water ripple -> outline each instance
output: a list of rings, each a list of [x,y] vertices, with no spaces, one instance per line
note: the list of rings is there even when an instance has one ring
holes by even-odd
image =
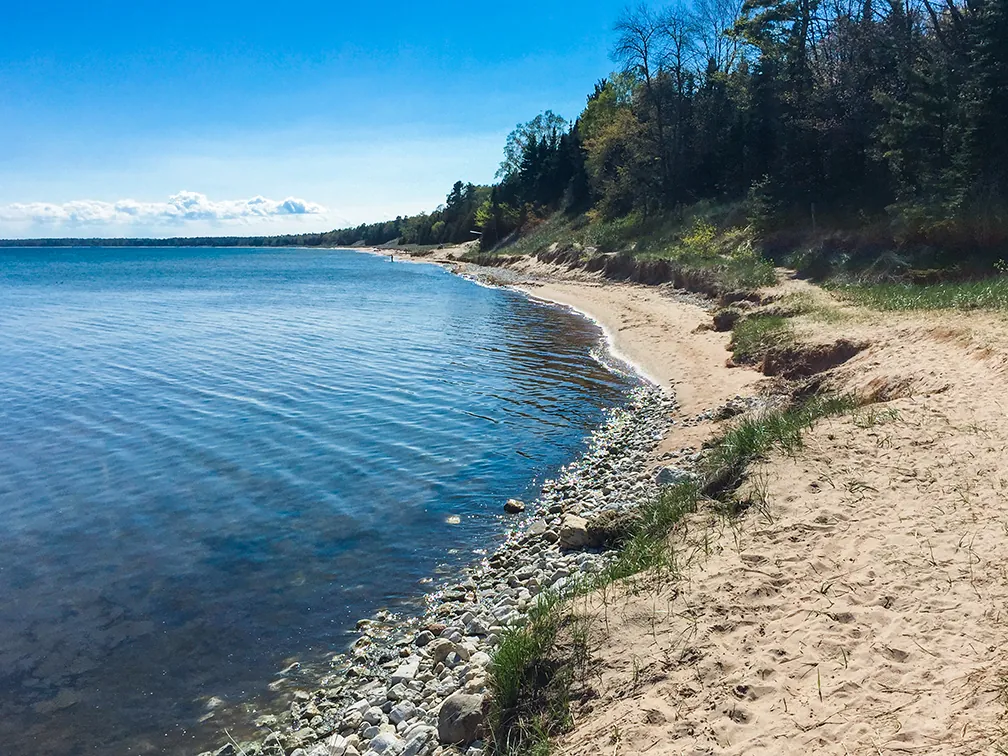
[[[260,694],[287,658],[315,658],[341,646],[355,618],[419,595],[420,581],[502,535],[501,501],[531,494],[537,482],[574,455],[605,406],[618,402],[632,380],[605,369],[590,354],[601,343],[599,330],[582,320],[503,290],[478,287],[431,266],[392,264],[381,258],[341,251],[158,250],[0,251],[0,558],[0,752],[47,755],[155,753],[190,754],[202,750],[195,723],[209,694],[236,700]]]

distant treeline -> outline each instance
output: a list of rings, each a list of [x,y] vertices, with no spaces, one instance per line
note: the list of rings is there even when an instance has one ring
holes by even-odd
[[[288,235],[244,237],[239,236],[183,237],[160,239],[138,238],[62,238],[11,240],[0,240],[0,247],[180,247],[189,246],[212,247],[320,247],[378,246],[392,242],[413,245],[457,244],[478,238],[473,232],[478,207],[490,193],[490,188],[466,184],[459,181],[454,186],[443,205],[433,212],[376,223],[325,232]]]
[[[587,213],[591,219],[656,218],[698,202],[735,203],[744,207],[746,223],[768,230],[814,224],[883,229],[878,245],[906,244],[941,250],[948,256],[1003,252],[1008,244],[1008,0],[700,0],[659,9],[643,4],[625,12],[614,26],[613,56],[620,70],[595,85],[583,110],[572,123],[548,111],[517,127],[508,139],[494,186],[456,183],[443,205],[431,213],[323,233],[268,237],[149,240],[72,240],[80,244],[301,246],[459,243],[480,237],[484,248],[496,247],[554,212]],[[66,245],[69,240],[41,240],[11,244]]]

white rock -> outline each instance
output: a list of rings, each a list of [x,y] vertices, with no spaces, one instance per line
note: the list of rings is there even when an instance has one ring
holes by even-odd
[[[391,675],[390,680],[393,686],[397,684],[410,682],[417,676],[420,661],[420,657],[411,656],[404,661]]]
[[[561,550],[571,550],[580,549],[586,547],[590,541],[587,530],[587,520],[572,514],[565,514],[562,520],[559,533],[559,541]]]
[[[381,733],[371,740],[369,744],[369,750],[378,754],[383,754],[396,755],[401,753],[405,745],[396,735],[389,733]]]

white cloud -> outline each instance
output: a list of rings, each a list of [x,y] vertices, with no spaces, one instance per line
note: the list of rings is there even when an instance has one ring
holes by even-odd
[[[15,203],[0,207],[0,220],[16,223],[28,223],[44,225],[131,224],[136,223],[159,224],[177,224],[190,221],[237,222],[284,217],[325,214],[326,209],[318,204],[294,197],[278,200],[257,196],[244,200],[211,200],[204,194],[183,190],[169,197],[167,202],[142,202],[130,199],[108,202],[93,200],[78,200],[60,204],[39,202],[29,203]]]

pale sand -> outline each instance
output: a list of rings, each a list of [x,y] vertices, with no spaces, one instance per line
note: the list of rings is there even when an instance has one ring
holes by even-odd
[[[631,591],[592,600],[594,656],[588,680],[597,697],[576,710],[577,725],[557,749],[565,754],[945,754],[996,753],[1005,744],[1008,625],[1008,332],[1006,320],[984,315],[887,316],[854,312],[854,318],[838,324],[801,323],[803,335],[824,340],[839,334],[871,341],[873,346],[837,370],[836,388],[889,392],[901,398],[873,406],[875,413],[898,412],[898,418],[869,414],[824,421],[808,437],[807,448],[795,458],[778,456],[761,465],[753,479],[766,490],[767,511],[752,511],[732,527],[714,516],[696,516],[679,550],[684,567],[681,581],[645,577]],[[651,350],[679,349],[678,339],[655,338]],[[719,367],[705,383],[722,388],[723,375],[738,372]],[[703,385],[694,397],[720,395]],[[634,353],[648,354],[641,333]],[[695,364],[689,380],[704,376]],[[711,335],[693,335],[703,344]]]
[[[939,754],[1008,753],[1008,596],[1008,319],[988,314],[883,314],[836,306],[827,293],[796,281],[786,281],[777,292],[800,292],[840,312],[840,322],[798,318],[796,324],[802,340],[828,342],[840,336],[871,342],[871,347],[834,371],[833,387],[890,398],[857,415],[820,422],[795,459],[777,455],[756,469],[752,485],[765,489],[767,507],[731,524],[709,513],[692,517],[678,547],[682,578],[644,576],[628,589],[592,596],[584,604],[593,616],[588,700],[574,706],[575,728],[556,745],[561,754],[787,754]],[[605,283],[575,273],[582,281],[549,280],[523,288],[530,295],[577,308],[604,326],[616,350],[664,387],[673,387],[687,416],[753,390],[762,377],[752,370],[725,367],[727,335],[695,330],[710,314],[655,288]],[[718,430],[710,423],[676,430],[662,443],[662,450],[694,445]],[[555,269],[540,272],[552,280],[567,273]]]

